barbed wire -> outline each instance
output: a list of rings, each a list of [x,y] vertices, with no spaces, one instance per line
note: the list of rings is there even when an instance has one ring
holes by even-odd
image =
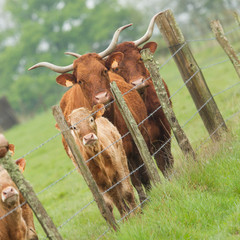
[[[194,113],[182,126],[183,129],[193,118],[196,114],[200,112],[203,107],[214,97],[234,87],[239,84],[240,84],[240,82],[238,82],[221,91],[215,94],[210,98]],[[141,165],[126,176],[122,179],[113,185],[108,189],[102,193],[103,195],[125,180],[127,178],[138,170],[145,165],[144,163]],[[173,137],[172,135],[160,148],[151,155],[153,157],[170,141]],[[64,225],[70,221],[72,219],[80,212],[87,207],[83,207],[82,210],[79,211],[70,218],[67,220],[66,220]],[[210,136],[209,138],[223,125],[222,123]],[[125,217],[130,214],[133,210],[129,212]],[[85,206],[89,205],[91,204],[88,204]]]
[[[213,131],[205,140],[196,150],[197,151],[210,139],[211,139],[212,136],[225,124],[225,122],[229,121],[231,119],[239,114],[240,114],[240,110],[236,112],[229,117],[225,119],[224,120],[218,127],[218,128]]]
[[[51,184],[36,194],[38,195],[42,193],[50,188],[68,176],[76,170],[76,168],[74,168],[62,177]],[[92,157],[85,162],[87,163],[100,154],[104,151],[111,147],[113,145],[121,140],[127,135],[130,133],[129,131],[120,138]],[[61,134],[63,132],[59,132],[59,133],[52,137],[47,140],[26,154],[21,157],[22,158],[26,157],[26,155],[28,155],[34,151],[38,149],[52,140]],[[199,68],[189,79],[188,78],[182,86],[169,97],[169,100],[179,92],[200,70]],[[158,108],[148,115],[148,117],[142,120],[138,125],[139,126],[142,124],[156,112],[161,108],[161,104]],[[161,68],[169,62],[171,58],[172,57],[184,47],[184,45],[182,45],[165,63],[160,66],[160,68]],[[213,64],[203,67],[200,69],[205,69],[227,61],[229,61],[229,59]],[[102,108],[96,111],[95,111],[90,115],[79,121],[79,122],[83,121],[89,117],[93,115],[98,111],[102,109]],[[112,100],[112,101],[105,105],[105,107],[113,103],[116,100]],[[172,136],[169,140],[162,145],[164,146],[174,137]],[[199,112],[197,111],[191,118],[189,121]],[[132,90],[130,90],[123,94],[124,95],[130,92]],[[161,150],[161,148],[153,155],[154,156],[155,156],[157,152]],[[143,81],[147,81],[150,77],[146,79]],[[71,129],[71,127],[69,127],[66,131]],[[201,107],[201,109],[207,104],[206,102],[205,105]],[[213,98],[211,98],[207,101],[209,101]],[[134,88],[138,87],[139,86],[135,86]],[[236,85],[234,85],[233,86],[229,88],[231,88]],[[237,85],[238,83],[235,84]]]
[[[186,41],[188,42],[196,42],[205,41],[209,41],[216,40],[216,37],[209,37],[211,38],[196,39],[190,39]],[[223,34],[224,36],[228,36],[230,34],[239,30],[240,28],[239,26],[236,27]]]
[[[38,146],[28,152],[20,158],[24,158],[28,155],[37,150],[57,137],[63,133],[64,132],[62,131],[50,138],[45,141]],[[205,103],[202,107],[198,109],[190,119],[185,123],[183,127],[189,122],[190,122],[193,117],[214,97],[227,90],[239,84],[239,82],[227,88],[216,94],[215,94],[209,99]],[[37,195],[47,190],[66,177],[76,170],[76,168],[75,168],[53,183],[48,186],[38,193],[37,194]],[[195,41],[193,40],[187,40],[172,56],[159,67],[159,69],[166,65],[187,43],[188,42]],[[77,215],[84,209],[91,204],[91,203],[95,201],[93,200],[90,202],[85,206],[77,212],[70,218],[63,223],[63,224],[58,227],[61,228]],[[170,99],[180,91],[199,71],[198,69],[189,79],[168,99]],[[201,67],[201,69],[205,69],[227,61],[229,61],[229,58],[228,60],[224,60],[220,62],[208,65],[208,66]],[[10,214],[18,208],[23,206],[26,202],[25,202],[20,205],[3,216],[0,219],[1,220]],[[150,117],[159,109],[161,108],[161,106],[157,109],[150,115],[144,120],[139,123],[138,126],[140,125]],[[127,132],[124,136],[107,147],[105,150],[110,147],[114,144],[119,141],[131,132]],[[226,35],[231,33],[234,31],[239,30],[239,26],[235,30],[233,29],[225,34]],[[127,92],[121,95],[123,95],[123,96],[128,93],[134,89],[138,87],[138,85],[137,85]],[[112,104],[115,100],[114,100],[109,103],[105,105],[105,107],[108,105]],[[206,40],[212,40],[217,39],[215,38],[213,39],[202,39],[201,41]],[[173,136],[164,143],[165,145],[169,141],[170,141]],[[120,183],[120,182],[111,187],[108,191]],[[154,156],[161,148],[160,148],[152,155]],[[137,170],[144,165],[143,163],[139,168],[132,172],[138,171]],[[102,109],[100,109],[91,114],[91,116],[93,115],[98,111]],[[89,116],[84,119],[80,120],[80,122],[86,120]],[[93,157],[87,160],[88,162],[96,156]],[[150,77],[149,76],[148,78],[143,81],[146,81],[150,79]],[[126,176],[122,181],[128,177],[132,174],[129,174],[129,176]],[[63,131],[66,131],[70,130],[72,126],[68,129]],[[234,117],[235,115],[240,112],[234,113]],[[217,130],[211,134],[213,134],[219,129],[215,129]],[[100,154],[104,151],[101,151],[101,152],[97,154]],[[236,54],[240,56],[240,53]],[[107,190],[103,193],[103,194],[107,192]],[[200,41],[201,40],[194,40],[196,41]],[[226,121],[230,119],[230,118],[226,120]],[[139,85],[142,84],[141,82]],[[219,128],[221,127],[220,125]]]
[[[0,217],[0,222],[2,220],[9,215],[19,208],[26,204],[27,203],[25,200],[24,202],[13,209],[9,211],[9,212],[4,215]]]
[[[126,215],[121,218],[122,219],[117,220],[117,224],[118,223],[120,222],[133,212],[140,207],[147,201],[151,198],[149,197],[148,197],[144,200],[138,205],[133,209],[126,214]],[[108,231],[112,229],[109,227],[108,228],[108,229],[95,240],[97,240],[101,239],[107,232],[110,232]]]
[[[229,117],[224,120],[225,121],[221,123],[214,132],[211,133],[206,139],[196,150],[197,151],[201,148],[204,143],[212,137],[212,135],[214,135],[225,123],[226,122],[234,117],[238,114],[240,114],[240,111],[237,112],[233,114]],[[116,222],[118,222],[122,221],[124,219],[130,214],[134,211],[146,201],[150,199],[149,197],[146,199],[136,207],[133,209],[123,217]],[[100,235],[97,239],[98,240],[104,236],[111,228],[109,226],[108,228],[104,233]],[[183,127],[190,121],[188,121],[181,127],[185,128]],[[172,137],[167,140],[169,141]],[[157,153],[155,152],[152,156]],[[221,93],[225,91],[224,90],[222,91],[221,92]],[[226,89],[227,90],[230,88]],[[220,92],[219,93],[220,95]]]

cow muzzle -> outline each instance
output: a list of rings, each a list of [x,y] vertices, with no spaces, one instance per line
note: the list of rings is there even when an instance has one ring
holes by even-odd
[[[18,195],[19,195],[17,191],[14,187],[10,186],[5,188],[4,188],[1,195],[2,199],[2,201],[10,207],[16,204],[18,200]]]
[[[138,79],[131,82],[131,83],[135,88],[135,89],[139,91],[143,91],[145,88],[149,86],[149,84],[147,80],[146,79],[146,82],[144,78],[140,78]]]
[[[103,91],[98,93],[95,95],[94,101],[94,105],[99,104],[105,104],[109,102],[111,100],[112,100],[111,96],[107,91]]]
[[[93,133],[90,133],[88,134],[83,137],[83,145],[86,145],[84,146],[89,145],[94,145],[97,141],[98,140],[97,136]]]

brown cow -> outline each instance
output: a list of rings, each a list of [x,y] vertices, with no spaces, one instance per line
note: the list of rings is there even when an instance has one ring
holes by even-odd
[[[104,192],[116,184],[118,184],[104,194],[104,197],[111,212],[113,212],[112,201],[119,211],[122,218],[129,210],[133,210],[136,206],[136,203],[134,197],[133,189],[128,178],[121,182],[129,173],[125,152],[123,148],[122,141],[118,141],[121,137],[116,127],[107,119],[101,116],[105,113],[103,109],[95,113],[97,109],[103,108],[104,104],[98,104],[93,109],[94,116],[90,116],[92,112],[85,108],[79,108],[74,110],[69,116],[69,124],[74,125],[72,128],[72,133],[79,148],[83,156],[86,161],[97,154],[98,155],[88,162],[87,164],[101,192]],[[106,148],[110,145],[115,142],[117,142],[109,148]],[[104,148],[108,149],[99,154]],[[72,156],[72,160],[75,161],[75,160]],[[128,205],[127,207],[125,201]]]
[[[153,54],[158,46],[155,42],[150,42],[146,44],[141,48],[138,45],[148,40],[151,36],[154,24],[155,19],[158,15],[157,13],[152,19],[149,25],[149,27],[144,37],[134,42],[124,42],[118,45],[114,50],[114,52],[110,55],[106,61],[106,66],[114,72],[118,74],[124,78],[128,83],[132,84],[135,88],[139,90],[144,101],[147,109],[148,115],[154,112],[161,104],[158,98],[153,84],[151,80],[143,81],[151,76],[148,71],[145,67],[141,57],[140,50],[148,48]],[[173,163],[173,157],[171,153],[171,141],[168,141],[171,136],[171,130],[170,125],[161,107],[159,110],[154,113],[149,120],[151,124],[152,128],[151,136],[153,148],[152,152],[157,151],[161,146],[162,148],[157,155],[156,153],[155,157],[156,161],[159,168],[163,173],[166,177],[168,170],[172,169]],[[168,97],[170,97],[169,91],[167,86],[165,82],[163,81]],[[122,56],[120,57],[119,53],[122,53]],[[168,142],[165,144],[163,143]]]
[[[37,240],[38,238],[35,229],[32,210],[31,209],[28,204],[24,204],[16,213],[12,213],[4,220],[5,219],[0,220],[0,230],[1,228],[0,235],[0,239],[16,239]],[[9,189],[10,191],[10,196],[11,194],[11,188],[13,192],[14,193],[18,193],[15,197],[16,201],[17,202],[13,203],[19,205],[19,203],[21,204],[25,202],[25,200],[20,192],[11,179],[7,171],[0,166],[0,184],[1,191],[2,193],[3,188],[7,187],[6,196],[8,196]],[[12,237],[8,238],[10,235],[9,236],[5,238],[1,238],[2,237],[1,233],[6,232],[6,230],[10,231],[11,230],[15,232],[15,228],[11,228],[10,229],[11,225],[9,225],[9,228],[5,228],[6,224],[7,224],[13,220],[10,219],[18,219],[15,217],[19,216],[20,213],[22,217],[26,226],[26,230],[27,238],[22,238]],[[0,156],[1,158],[5,156],[8,150],[12,153],[13,156],[14,152],[14,146],[13,144],[9,144],[8,142],[2,134],[0,134],[0,152],[2,153]],[[21,171],[22,172],[24,171],[26,163],[24,159],[23,158],[16,160],[16,163]],[[7,207],[4,202],[3,204],[0,204],[0,216],[3,216],[14,207],[10,207],[8,211],[7,212]],[[24,225],[20,220],[19,224],[19,226]],[[19,233],[17,232],[16,232],[17,235]],[[14,225],[15,227],[15,223],[14,221]],[[11,233],[11,235],[11,237],[13,233]],[[20,235],[22,234],[21,232]]]
[[[110,91],[110,81],[116,81],[121,92],[123,93],[131,89],[131,85],[127,83],[118,75],[113,73],[109,73],[102,58],[111,52],[117,41],[111,41],[115,42],[113,47],[109,48],[103,53],[98,54],[94,53],[81,56],[70,65],[65,67],[60,67],[46,62],[37,64],[30,68],[30,70],[37,67],[47,67],[56,72],[64,73],[57,77],[56,81],[60,84],[67,87],[72,86],[63,96],[60,102],[60,106],[66,119],[74,109],[81,107],[86,107],[90,109],[95,105],[99,103],[106,103],[112,99],[112,95]],[[135,89],[124,96],[124,98],[128,105],[137,123],[139,123],[147,117],[147,111],[143,101]],[[132,182],[138,193],[141,202],[142,201],[147,198],[143,190],[142,185],[143,184],[146,190],[151,188],[150,180],[144,164],[140,169],[132,174],[131,177]],[[124,149],[125,149],[128,160],[129,170],[132,171],[138,168],[143,162],[129,133],[123,140]],[[115,103],[109,106],[104,116],[106,116],[117,128],[121,135],[123,135],[129,131]],[[139,127],[149,147],[150,141],[147,130],[151,127],[148,121],[146,121]],[[64,140],[63,142],[66,150],[68,153],[68,149]],[[72,74],[64,72],[73,70]]]
[[[22,214],[22,209],[23,208],[19,207],[10,214],[0,220],[0,239],[5,240],[13,240],[17,239],[22,240],[27,240],[27,226]],[[20,205],[20,194],[15,184],[14,184],[6,170],[0,166],[0,192],[1,196],[0,205],[0,215],[3,216]]]

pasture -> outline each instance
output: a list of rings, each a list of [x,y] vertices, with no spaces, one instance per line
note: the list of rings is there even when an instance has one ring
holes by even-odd
[[[238,197],[239,191],[239,182],[237,176],[239,168],[239,141],[240,137],[239,120],[239,114],[225,122],[233,135],[224,138],[224,142],[219,144],[219,149],[208,142],[202,146],[208,135],[198,114],[191,118],[195,114],[196,109],[185,86],[181,89],[183,82],[177,68],[172,60],[162,67],[161,66],[170,56],[163,58],[156,55],[160,68],[161,75],[168,85],[171,95],[177,93],[172,97],[173,108],[178,119],[192,145],[200,154],[200,166],[188,165],[183,169],[184,158],[177,144],[173,139],[172,150],[175,160],[176,178],[169,182],[165,182],[150,193],[151,201],[147,206],[143,215],[139,215],[122,225],[120,232],[115,235],[107,236],[108,239],[159,239],[159,235],[163,239],[199,239],[204,238],[223,239],[239,237],[239,201]],[[96,239],[108,229],[94,202],[90,202],[93,198],[87,186],[80,175],[75,171],[72,163],[65,153],[61,141],[61,135],[51,138],[59,133],[55,128],[55,121],[50,109],[49,110],[19,125],[4,133],[9,142],[15,144],[16,150],[15,159],[21,157],[47,140],[52,139],[35,151],[26,156],[27,163],[24,175],[34,188],[44,206],[56,225],[64,239],[72,240],[81,239]],[[240,91],[240,84],[229,88],[240,81],[230,61],[212,66],[210,65],[228,58],[216,42],[206,42],[205,47],[199,51],[198,42],[190,42],[195,57],[202,70],[212,95],[217,94],[215,100],[225,120],[239,111]],[[35,221],[38,234],[40,239],[44,239],[45,235],[39,224]],[[239,53],[240,47],[239,43],[234,45],[235,50]],[[89,203],[91,204],[83,210],[81,209]],[[55,81],[55,79],[47,79],[47,81]]]

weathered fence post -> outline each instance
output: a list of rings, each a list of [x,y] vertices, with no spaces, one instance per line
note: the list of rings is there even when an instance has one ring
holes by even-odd
[[[234,16],[236,21],[239,26],[240,26],[240,17],[237,12],[238,11],[234,11]]]
[[[159,72],[158,67],[154,59],[152,54],[149,49],[144,49],[141,51],[141,55],[144,63],[150,74],[158,97],[160,102],[163,109],[163,111],[171,126],[172,130],[181,149],[184,155],[188,157],[190,155],[194,160],[195,158],[195,154],[193,149],[187,137],[179,124],[177,119],[174,113],[169,100],[161,77]]]
[[[0,159],[0,163],[8,172],[10,176],[27,202],[30,206],[38,220],[45,232],[49,240],[62,240],[62,238],[54,224],[39,200],[36,195],[30,184],[25,180],[18,167],[14,162],[11,157],[11,153],[7,153],[5,157]]]
[[[161,182],[159,174],[149,151],[146,143],[139,129],[137,124],[130,111],[122,95],[122,94],[117,85],[115,81],[110,84],[111,86],[111,90],[113,94],[114,98],[127,126],[132,136],[141,156],[145,165],[151,180],[155,185]]]
[[[217,40],[225,52],[228,56],[234,66],[235,69],[240,79],[240,60],[237,55],[233,48],[229,42],[226,36],[224,36],[224,31],[222,26],[219,20],[213,20],[215,21],[211,21],[211,27],[213,32],[216,37]]]
[[[114,218],[106,204],[105,199],[104,201],[103,196],[99,190],[97,185],[94,179],[93,178],[91,173],[85,162],[75,141],[70,131],[61,109],[59,106],[53,106],[52,108],[53,114],[70,149],[83,176],[83,177],[92,193],[100,211],[102,215],[108,224],[115,230],[118,228],[117,224]]]
[[[170,51],[173,55],[178,49],[179,51],[173,57],[175,61],[182,76],[184,82],[191,79],[186,85],[193,99],[197,109],[201,109],[199,113],[203,121],[205,126],[209,133],[212,139],[217,140],[221,137],[221,131],[213,134],[216,129],[222,124],[222,131],[228,131],[223,118],[215,102],[205,81],[204,77],[185,40],[183,35],[174,18],[173,14],[171,10],[167,10],[160,13],[156,19],[157,25],[164,39],[167,44]],[[209,102],[204,106],[204,105],[208,100]]]

